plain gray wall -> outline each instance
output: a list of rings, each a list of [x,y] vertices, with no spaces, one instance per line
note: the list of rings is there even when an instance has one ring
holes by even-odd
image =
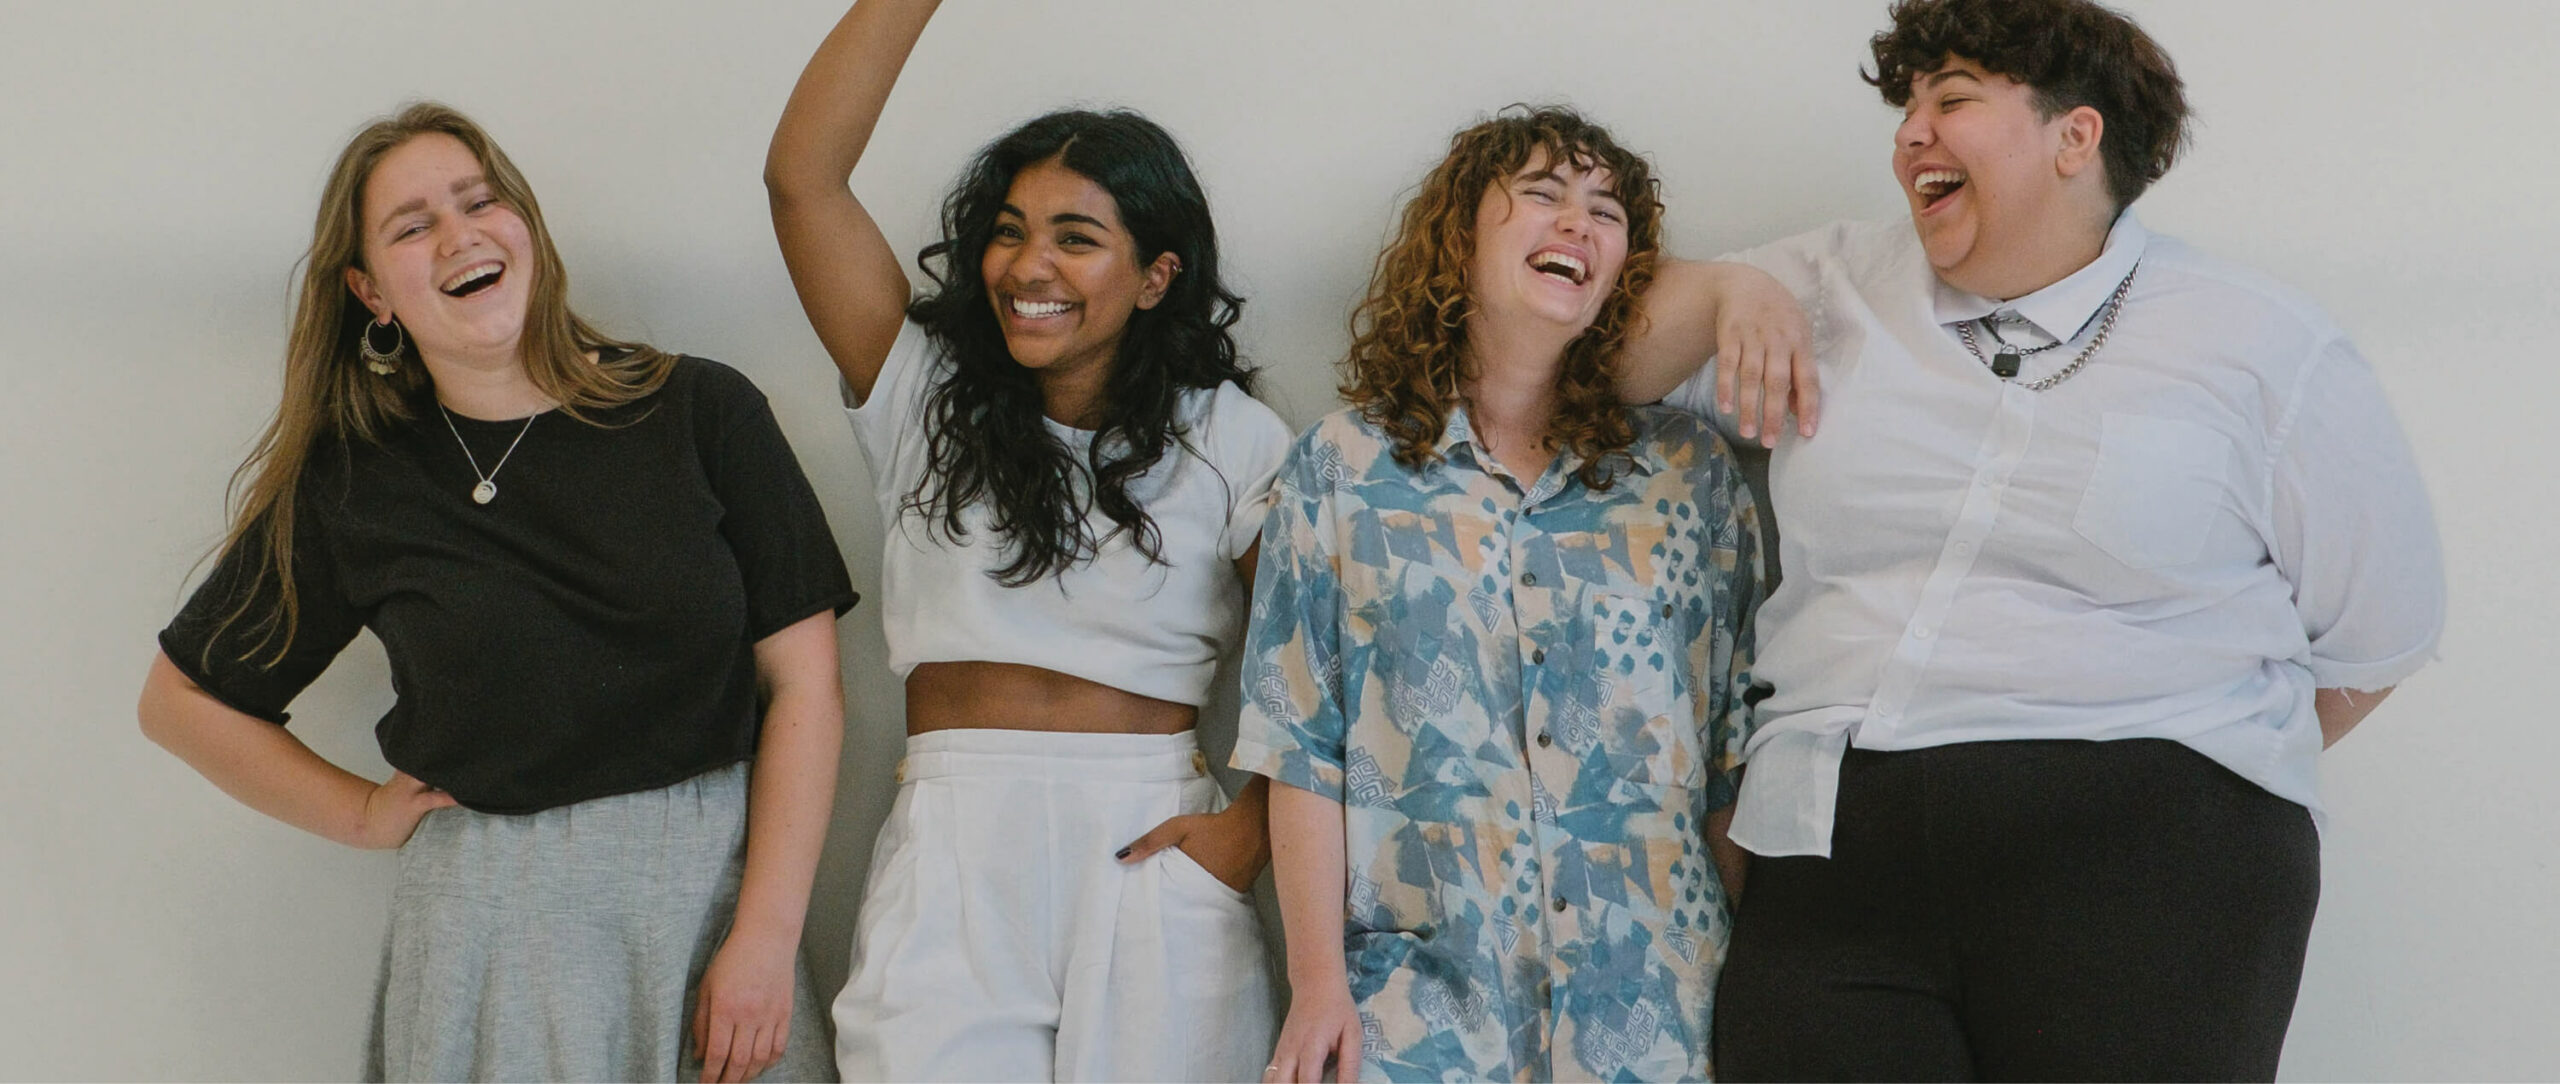
[[[772,243],[757,172],[770,127],[803,61],[841,9],[830,3],[0,3],[0,715],[9,743],[0,764],[0,1074],[42,1078],[333,1078],[355,1071],[394,858],[339,848],[249,813],[137,735],[131,708],[157,630],[222,525],[222,482],[273,407],[292,282],[326,166],[357,125],[413,95],[443,98],[480,118],[532,178],[572,270],[575,302],[610,330],[734,363],[770,392],[864,590],[876,591],[879,526],[860,461]],[[2356,335],[2394,397],[2437,500],[2454,593],[2444,653],[2326,761],[2325,893],[2284,1072],[2295,1079],[2546,1078],[2560,1074],[2559,820],[2545,783],[2559,748],[2540,689],[2556,629],[2552,299],[2560,220],[2551,200],[2560,3],[2154,2],[2126,4],[2181,63],[2200,117],[2194,153],[2139,205],[2146,222],[2304,288]],[[901,251],[924,243],[933,203],[970,151],[1017,120],[1064,103],[1126,103],[1184,138],[1213,196],[1236,285],[1252,299],[1240,332],[1283,415],[1302,424],[1327,409],[1346,316],[1399,199],[1460,125],[1513,100],[1576,102],[1658,162],[1678,254],[1704,256],[1840,218],[1901,214],[1885,159],[1895,118],[1855,76],[1883,1],[1585,4],[1328,3],[969,3],[944,12],[919,48],[857,181]],[[851,708],[842,791],[807,938],[832,994],[902,732],[875,613],[867,606],[842,625]],[[389,698],[380,650],[366,638],[297,704],[297,733],[354,771],[383,774],[369,729]]]

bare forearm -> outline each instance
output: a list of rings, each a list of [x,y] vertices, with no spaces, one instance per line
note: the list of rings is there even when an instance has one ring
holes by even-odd
[[[1745,886],[1751,854],[1729,838],[1730,827],[1737,807],[1729,805],[1709,815],[1706,821],[1706,841],[1717,868],[1729,906],[1737,904]]]
[[[2368,692],[2338,688],[2318,689],[2315,694],[2315,709],[2322,732],[2324,749],[2335,744],[2357,725],[2394,691],[2394,686]]]
[[[1267,826],[1271,787],[1267,777],[1254,775],[1241,787],[1231,803],[1230,808],[1249,813]]]
[[[1340,802],[1293,786],[1281,785],[1270,787],[1270,819],[1275,882],[1283,919],[1290,982],[1299,988],[1347,982],[1343,946],[1348,873],[1345,859],[1344,812]]]
[[[934,0],[864,0],[845,15],[809,62],[774,133],[764,173],[777,240],[803,310],[857,403],[867,398],[900,329],[911,288],[896,254],[875,220],[848,188],[849,177],[862,156],[899,73],[935,6]]]
[[[860,159],[906,59],[937,6],[939,0],[863,0],[848,11],[818,49],[796,85],[769,147],[765,179],[778,196],[803,188],[841,190]]]
[[[746,857],[735,927],[796,944],[804,923],[815,871],[831,815],[842,736],[842,699],[832,687],[778,696],[768,707],[750,784]]]
[[[1657,403],[1705,364],[1712,355],[1720,295],[1718,291],[1718,265],[1693,261],[1668,259],[1661,261],[1654,280],[1640,303],[1641,319],[1616,360],[1615,375],[1622,400],[1631,403]]]
[[[282,727],[235,711],[195,686],[163,656],[155,655],[138,710],[143,732],[152,741],[173,753],[231,797],[266,815],[335,842],[356,846],[367,800],[376,785],[325,760]]]

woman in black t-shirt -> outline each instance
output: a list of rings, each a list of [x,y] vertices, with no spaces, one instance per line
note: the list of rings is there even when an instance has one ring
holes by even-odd
[[[525,179],[477,126],[446,107],[420,103],[364,129],[343,151],[324,192],[288,346],[284,402],[242,472],[244,494],[214,570],[165,632],[140,704],[144,732],[249,806],[327,839],[403,852],[366,1070],[372,1078],[670,1079],[831,1076],[826,1030],[797,949],[832,798],[843,708],[833,622],[855,598],[815,498],[758,391],[726,366],[605,338],[567,308],[564,271]],[[322,759],[276,723],[362,627],[385,644],[397,699],[376,729],[394,776],[378,786]]]

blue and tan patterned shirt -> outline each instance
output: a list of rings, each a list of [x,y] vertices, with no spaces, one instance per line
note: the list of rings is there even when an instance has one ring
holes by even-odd
[[[1596,491],[1573,477],[1582,464],[1567,452],[1526,485],[1479,448],[1463,410],[1453,411],[1432,463],[1414,471],[1394,461],[1389,437],[1351,410],[1327,416],[1299,438],[1275,485],[1275,507],[1265,528],[1243,667],[1244,701],[1235,765],[1344,803],[1349,886],[1345,947],[1351,992],[1364,1018],[1363,1079],[1693,1079],[1708,1076],[1712,987],[1729,926],[1701,819],[1733,801],[1737,755],[1746,737],[1750,616],[1762,592],[1755,511],[1729,451],[1697,418],[1665,409],[1639,408],[1634,445],[1606,461],[1615,484]]]

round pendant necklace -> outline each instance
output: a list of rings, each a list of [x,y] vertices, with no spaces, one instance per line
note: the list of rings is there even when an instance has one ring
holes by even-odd
[[[438,402],[439,410],[479,480],[470,493],[475,504],[486,505],[493,500],[497,492],[494,479],[524,437],[539,414],[527,417],[524,426],[494,467],[485,473],[481,471],[467,442],[461,437],[449,411]]]

